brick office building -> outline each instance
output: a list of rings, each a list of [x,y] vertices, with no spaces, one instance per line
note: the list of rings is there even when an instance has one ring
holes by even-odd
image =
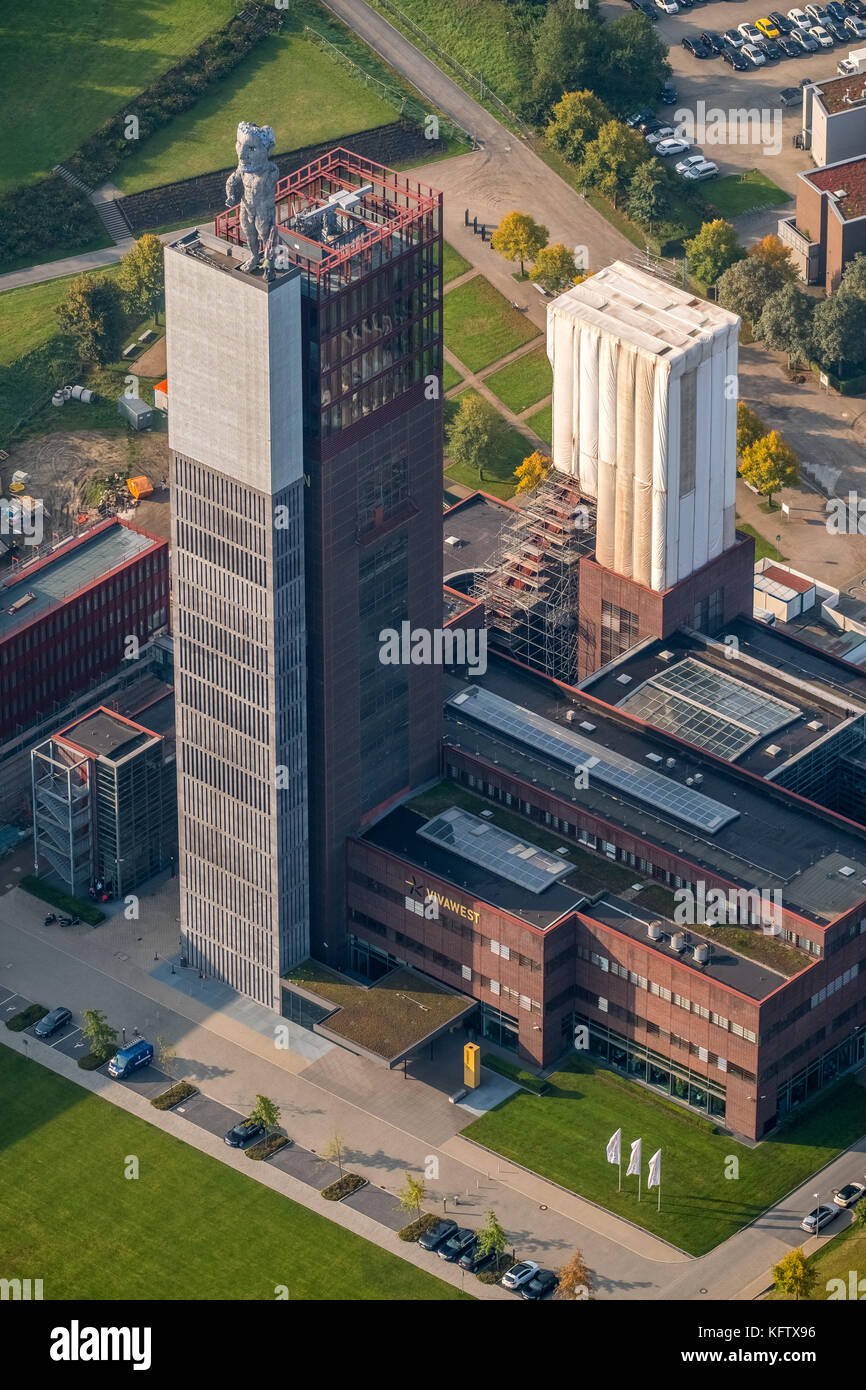
[[[143,643],[168,622],[168,544],[116,518],[107,520],[9,576],[0,587],[0,741],[64,704],[71,696],[117,668],[129,654],[128,637]]]

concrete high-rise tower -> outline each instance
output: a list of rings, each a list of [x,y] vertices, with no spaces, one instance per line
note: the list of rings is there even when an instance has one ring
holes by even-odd
[[[279,976],[309,952],[305,615],[304,580],[301,277],[297,268],[279,267],[270,280],[241,269],[243,255],[213,236],[197,231],[173,243],[165,253],[171,471],[173,624],[175,638],[181,934],[190,963],[268,1007],[279,1007]]]

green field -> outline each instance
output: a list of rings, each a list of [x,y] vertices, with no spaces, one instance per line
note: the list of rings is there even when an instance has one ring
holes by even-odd
[[[791,196],[775,184],[759,170],[751,170],[743,174],[727,176],[714,181],[705,191],[706,201],[723,217],[729,219],[751,211],[784,203],[790,201]]]
[[[491,466],[485,466],[479,479],[478,473],[467,468],[453,466],[447,458],[447,436],[446,443],[445,478],[475,489],[482,489],[499,498],[510,498],[514,493],[516,486],[515,469],[533,451],[530,442],[518,431],[507,424],[503,418],[495,461]],[[444,417],[446,426],[453,417],[465,392],[460,392],[458,396],[449,398],[445,403]]]
[[[552,392],[552,371],[543,344],[485,378],[485,385],[510,409],[517,415]]]
[[[448,243],[443,241],[443,284],[447,285],[452,280],[463,274],[471,268],[471,263],[467,260]]]
[[[542,1099],[521,1091],[463,1131],[470,1138],[655,1233],[692,1255],[702,1255],[758,1216],[841,1151],[866,1134],[866,1090],[848,1076],[756,1148],[748,1148],[725,1134],[714,1134],[701,1118],[600,1066],[578,1057],[548,1078],[551,1089]],[[638,1204],[636,1178],[623,1178],[623,1191],[618,1195],[616,1168],[606,1162],[606,1144],[617,1128],[622,1126],[624,1155],[635,1138],[642,1137],[644,1182],[650,1155],[662,1148],[662,1199],[659,1213],[656,1193],[644,1191]],[[725,1178],[731,1156],[738,1160],[738,1178]]]
[[[65,297],[73,277],[70,276],[0,293],[0,367],[7,367],[14,361],[44,344],[59,333],[59,326],[54,309]]]
[[[0,48],[4,56],[4,106],[8,128],[16,137],[6,140],[0,167],[0,192],[48,173],[52,166],[68,157],[79,144],[132,97],[197,46],[210,33],[227,21],[237,8],[233,0],[147,0],[127,5],[114,0],[68,0],[60,6],[53,0],[30,0],[28,4],[8,3],[0,15]]]
[[[542,439],[550,446],[552,442],[552,402],[525,418],[527,425]]]
[[[480,371],[538,335],[538,330],[528,317],[512,309],[505,297],[483,276],[477,275],[444,295],[444,329],[446,345],[470,371]]]
[[[261,42],[238,68],[195,104],[150,138],[117,168],[112,180],[127,194],[231,165],[235,162],[234,139],[238,120],[247,119],[274,126],[278,152],[345,136],[396,120],[396,110],[314,44],[289,31]]]
[[[462,375],[448,362],[444,360],[443,365],[442,392],[446,392],[460,383],[463,379]]]
[[[859,1280],[866,1276],[866,1229],[856,1224],[841,1232],[838,1236],[826,1241],[807,1261],[817,1274],[817,1282],[811,1301],[828,1301],[827,1282],[832,1279],[843,1279],[845,1286],[846,1297],[850,1297],[849,1271],[855,1270]],[[792,1301],[774,1289],[767,1297],[767,1301]],[[862,1301],[865,1293],[861,1292],[858,1301]]]
[[[755,561],[766,557],[776,561],[784,561],[786,558],[778,548],[759,534],[755,528],[749,524],[742,521],[738,516],[736,520],[736,526],[738,530],[752,536],[755,541]]]
[[[0,1046],[0,1093],[4,1095],[0,1169],[0,1264],[5,1278],[43,1276],[45,1299],[269,1300],[280,1283],[288,1286],[291,1300],[437,1300],[462,1298],[461,1292],[299,1205],[6,1048]],[[139,1177],[131,1181],[123,1175],[130,1154],[138,1159]]]

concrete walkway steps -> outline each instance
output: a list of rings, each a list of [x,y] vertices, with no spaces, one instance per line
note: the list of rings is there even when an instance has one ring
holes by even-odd
[[[63,165],[59,164],[53,167],[52,172],[73,187],[85,194],[95,209],[106,230],[116,245],[133,239],[132,230],[121,207],[115,202],[115,193],[108,195],[104,192],[96,191]]]

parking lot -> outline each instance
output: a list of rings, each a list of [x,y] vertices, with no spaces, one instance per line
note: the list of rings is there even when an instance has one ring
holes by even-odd
[[[706,110],[753,109],[768,113],[772,126],[765,122],[765,132],[781,136],[778,152],[756,140],[741,144],[697,144],[696,149],[718,164],[721,176],[757,169],[794,197],[798,172],[811,167],[809,152],[794,147],[793,137],[801,131],[801,104],[782,107],[778,96],[784,87],[799,87],[804,79],[819,81],[835,75],[837,62],[859,44],[854,39],[833,49],[769,62],[764,66],[737,73],[716,56],[701,61],[681,47],[683,37],[697,38],[704,29],[722,32],[765,16],[774,5],[762,10],[756,0],[710,0],[673,15],[660,14],[653,31],[669,46],[669,59],[680,102],[674,107],[660,107],[659,116],[672,117],[680,110],[697,111],[697,102],[704,101]],[[605,0],[601,9],[610,19],[633,12],[624,0]],[[712,196],[712,183],[702,186],[708,199]],[[783,15],[791,7],[779,6]]]

